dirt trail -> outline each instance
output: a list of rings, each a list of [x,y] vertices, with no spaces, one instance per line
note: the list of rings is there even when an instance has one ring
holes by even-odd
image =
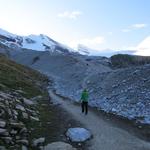
[[[86,116],[82,114],[81,113],[80,107],[75,105],[74,104],[73,102],[66,100],[65,100],[57,95],[52,91],[49,91],[50,96],[54,102],[59,103],[61,106],[63,108],[74,117],[74,119],[78,121],[83,124],[85,128],[89,129],[93,135],[93,140],[92,138],[89,142],[89,146],[88,150],[150,150],[150,143],[142,140],[135,136],[120,128],[115,127],[111,124],[107,122],[106,122],[95,114],[96,113],[91,112]]]

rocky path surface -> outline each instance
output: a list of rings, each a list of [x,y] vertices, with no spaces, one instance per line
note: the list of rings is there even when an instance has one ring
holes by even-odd
[[[113,125],[107,122],[106,122],[98,116],[93,112],[88,112],[90,113],[86,116],[82,114],[81,113],[80,107],[76,105],[72,102],[64,99],[57,95],[51,90],[49,92],[50,96],[54,102],[60,104],[60,106],[70,113],[74,119],[75,119],[80,122],[83,126],[89,130],[90,130],[93,135],[93,137],[89,142],[89,146],[88,150],[150,150],[150,143],[142,140],[126,131],[120,128],[112,126]]]

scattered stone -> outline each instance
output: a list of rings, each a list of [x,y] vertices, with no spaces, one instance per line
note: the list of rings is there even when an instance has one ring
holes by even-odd
[[[39,118],[31,116],[30,115],[30,119],[34,120],[35,121],[40,121]]]
[[[29,117],[27,113],[23,112],[22,115],[24,119],[28,119],[28,117]]]
[[[17,117],[18,113],[16,110],[15,110],[12,110],[15,116],[16,115]]]
[[[34,105],[34,101],[33,103],[32,101],[25,98],[24,97],[23,102],[27,105]]]
[[[13,129],[14,130],[11,130],[10,134],[15,135],[16,135],[18,131]]]
[[[11,140],[13,140],[12,137],[0,137],[4,140],[6,140],[4,141],[8,144],[12,143],[11,144],[15,143]]]
[[[21,144],[28,146],[29,144],[28,140],[22,139],[24,140],[17,140],[16,143]]]
[[[91,138],[91,134],[87,129],[81,128],[69,128],[66,134],[72,142],[83,142]]]
[[[27,128],[23,127],[25,128],[23,128],[20,130],[20,134],[25,133],[29,132],[28,131]]]
[[[23,145],[22,148],[22,150],[28,150],[28,148],[27,147]]]
[[[139,126],[137,127],[141,129],[142,127],[143,126]]]
[[[20,136],[16,136],[16,140],[20,140]]]
[[[39,96],[34,97],[33,96],[32,101],[35,101],[41,99],[42,97],[40,94]]]
[[[21,90],[16,90],[16,92],[21,94],[25,94],[25,92]]]
[[[78,146],[81,146],[83,144],[79,143],[78,142]]]
[[[0,117],[2,117],[5,113],[3,109],[0,109]]]
[[[23,111],[25,111],[25,109],[22,105],[18,104],[16,105],[16,109]]]
[[[0,97],[4,98],[5,99],[10,99],[11,98],[10,95],[3,92],[0,92]]]
[[[47,122],[47,124],[51,124],[51,122]]]
[[[49,144],[43,148],[45,149],[43,150],[76,150],[76,148],[73,148],[70,144],[63,142],[54,142],[50,144]]]
[[[41,145],[45,142],[45,138],[43,137],[40,138],[33,141],[33,144],[36,148],[36,146]]]
[[[0,127],[3,128],[6,126],[6,122],[4,121],[0,121]]]
[[[6,129],[4,129],[0,128],[0,135],[6,136],[10,135],[9,134]]]
[[[12,122],[10,123],[11,127],[17,129],[15,128],[19,129],[21,129],[25,126],[24,125],[22,122],[18,123]]]

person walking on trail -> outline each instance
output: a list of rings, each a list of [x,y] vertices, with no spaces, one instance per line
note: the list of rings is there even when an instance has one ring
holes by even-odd
[[[85,113],[86,116],[88,113],[88,101],[89,95],[87,89],[84,89],[81,95],[81,103],[82,113]]]

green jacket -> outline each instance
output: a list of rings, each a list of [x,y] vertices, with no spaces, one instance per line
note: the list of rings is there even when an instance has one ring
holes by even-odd
[[[84,102],[88,102],[88,98],[89,96],[88,92],[84,90],[81,95],[81,101]]]

